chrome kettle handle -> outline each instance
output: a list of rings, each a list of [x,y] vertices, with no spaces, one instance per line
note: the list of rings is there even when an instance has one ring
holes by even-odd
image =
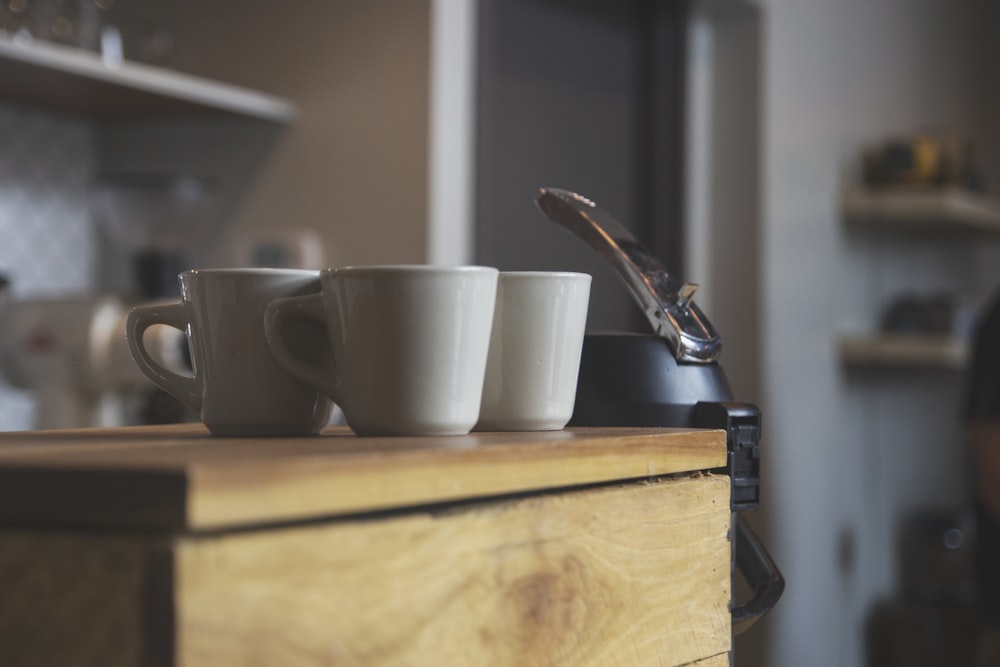
[[[633,234],[612,216],[581,195],[565,190],[544,187],[540,189],[535,203],[549,219],[567,228],[595,249],[617,273],[641,308],[656,334],[667,340],[677,360],[684,363],[715,363],[721,353],[721,340],[708,319],[692,301],[698,285],[686,283],[670,275],[661,262],[635,238]]]

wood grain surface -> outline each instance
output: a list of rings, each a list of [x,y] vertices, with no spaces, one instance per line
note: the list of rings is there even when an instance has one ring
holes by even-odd
[[[641,428],[586,428],[534,433],[474,433],[467,436],[428,438],[358,438],[345,428],[332,428],[313,438],[223,438],[211,436],[201,425],[0,433],[0,523],[25,525],[94,526],[176,531],[208,530],[325,517],[422,504],[446,502],[716,468],[726,464],[725,434],[721,431]]]
[[[80,536],[2,531],[0,535],[0,665],[24,667],[123,667],[143,664],[144,604],[148,543],[142,539],[106,536]]]
[[[455,510],[188,538],[179,543],[176,558],[177,662],[189,667],[223,665],[444,665],[577,666],[728,664],[730,624],[729,478],[697,476],[480,504]]]

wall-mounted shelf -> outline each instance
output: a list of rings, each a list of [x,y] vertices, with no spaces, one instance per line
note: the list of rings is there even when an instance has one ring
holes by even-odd
[[[849,189],[843,193],[841,205],[844,219],[849,224],[902,232],[923,232],[983,234],[1000,236],[1000,199],[958,188],[927,189],[899,187],[879,189]]]
[[[255,91],[161,68],[130,62],[106,64],[98,54],[56,44],[0,37],[0,99],[99,118],[168,117],[220,114],[283,123],[291,121],[295,114],[295,107],[287,100]]]
[[[955,371],[964,369],[968,354],[968,343],[966,339],[952,336],[908,334],[874,334],[870,335],[845,335],[839,339],[839,355],[843,364],[851,368],[933,370],[944,370]]]

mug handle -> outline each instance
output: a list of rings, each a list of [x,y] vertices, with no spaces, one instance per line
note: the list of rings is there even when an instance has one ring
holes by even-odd
[[[307,384],[318,389],[329,397],[337,404],[341,404],[341,381],[336,369],[331,367],[326,368],[303,361],[292,354],[282,331],[285,321],[293,317],[305,317],[317,320],[326,326],[326,321],[322,293],[311,294],[274,299],[266,308],[264,317],[265,337],[276,362],[290,374]]]
[[[148,327],[159,324],[169,326],[184,332],[189,324],[189,306],[184,303],[156,304],[136,306],[130,310],[126,323],[126,339],[133,358],[140,370],[158,386],[172,395],[200,415],[202,404],[202,395],[197,368],[193,377],[181,375],[165,368],[155,361],[145,348],[143,336]]]

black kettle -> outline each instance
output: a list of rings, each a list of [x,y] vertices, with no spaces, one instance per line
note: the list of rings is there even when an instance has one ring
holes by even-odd
[[[719,362],[721,338],[692,299],[698,287],[672,277],[660,261],[611,215],[580,194],[553,188],[541,188],[535,203],[549,219],[569,229],[602,255],[623,281],[653,327],[650,334],[622,333],[589,333],[584,338],[574,413],[569,425],[590,426],[654,426],[725,429],[727,435],[728,463],[724,472],[732,479],[731,509],[734,513],[734,563],[753,590],[750,600],[732,608],[733,633],[740,634],[774,606],[784,590],[784,578],[740,512],[759,507],[759,465],[760,411],[754,404],[734,402],[729,382]]]

